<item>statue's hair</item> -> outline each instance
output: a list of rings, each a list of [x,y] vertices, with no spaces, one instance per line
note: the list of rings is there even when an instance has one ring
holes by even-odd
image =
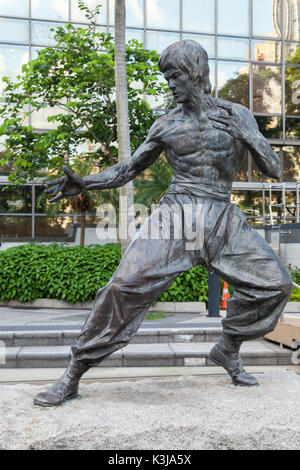
[[[161,72],[163,73],[172,68],[177,68],[188,74],[195,83],[201,83],[203,90],[206,94],[210,94],[212,89],[209,77],[208,55],[204,48],[197,42],[192,40],[183,40],[174,43],[167,47],[162,53],[158,63]]]

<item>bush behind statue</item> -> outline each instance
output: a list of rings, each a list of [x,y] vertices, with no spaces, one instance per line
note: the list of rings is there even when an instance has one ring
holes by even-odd
[[[1,267],[0,280],[0,301],[17,300],[21,302],[31,302],[38,298],[45,298],[63,300],[73,303],[93,300],[99,288],[105,286],[118,266],[121,258],[120,244],[107,244],[103,246],[95,245],[70,247],[65,244],[52,244],[48,245],[34,244],[28,244],[8,249],[0,253],[0,263]],[[196,266],[180,275],[162,295],[158,300],[178,302],[184,301],[188,302],[192,301],[207,302],[208,288],[208,271],[201,266]]]

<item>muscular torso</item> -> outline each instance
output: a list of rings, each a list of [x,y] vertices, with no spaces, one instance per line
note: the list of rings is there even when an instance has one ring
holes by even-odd
[[[244,154],[244,145],[239,141],[233,139],[227,132],[220,130],[214,128],[211,122],[204,113],[196,120],[183,115],[181,108],[178,108],[165,116],[159,132],[160,141],[166,153],[167,158],[173,170],[173,183],[206,184],[230,188],[235,175],[241,164]]]

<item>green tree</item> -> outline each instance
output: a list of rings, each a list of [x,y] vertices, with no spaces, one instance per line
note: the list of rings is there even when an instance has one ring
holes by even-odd
[[[99,6],[92,12],[79,1],[89,20],[89,25],[84,29],[71,24],[57,28],[55,35],[56,46],[46,48],[40,51],[37,58],[24,65],[16,83],[6,77],[2,80],[6,83],[0,114],[3,123],[0,127],[0,136],[5,136],[6,155],[0,161],[0,165],[8,165],[11,169],[9,181],[14,184],[19,184],[37,177],[61,174],[63,165],[67,162],[76,172],[76,161],[84,159],[88,168],[95,172],[99,172],[118,161],[116,91],[115,84],[114,65],[115,51],[113,38],[110,34],[97,32],[95,17],[99,10]],[[156,51],[146,50],[136,41],[130,41],[126,46],[127,80],[129,107],[129,122],[131,133],[131,152],[135,151],[145,138],[156,117],[154,112],[146,102],[145,97],[163,93],[164,87],[158,79],[160,72],[157,65],[158,57]],[[53,124],[53,129],[41,132],[25,122],[27,117],[42,111],[49,112],[48,122]],[[108,199],[102,192],[98,192],[99,201]],[[87,144],[87,150],[80,150],[82,144]]]

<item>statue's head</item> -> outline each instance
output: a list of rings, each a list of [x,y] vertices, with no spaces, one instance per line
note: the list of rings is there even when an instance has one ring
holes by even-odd
[[[201,87],[205,94],[211,94],[211,84],[209,78],[209,69],[207,52],[200,44],[192,40],[184,40],[172,44],[163,51],[158,64],[161,71],[164,75],[177,102],[185,102],[192,91],[193,87]]]

